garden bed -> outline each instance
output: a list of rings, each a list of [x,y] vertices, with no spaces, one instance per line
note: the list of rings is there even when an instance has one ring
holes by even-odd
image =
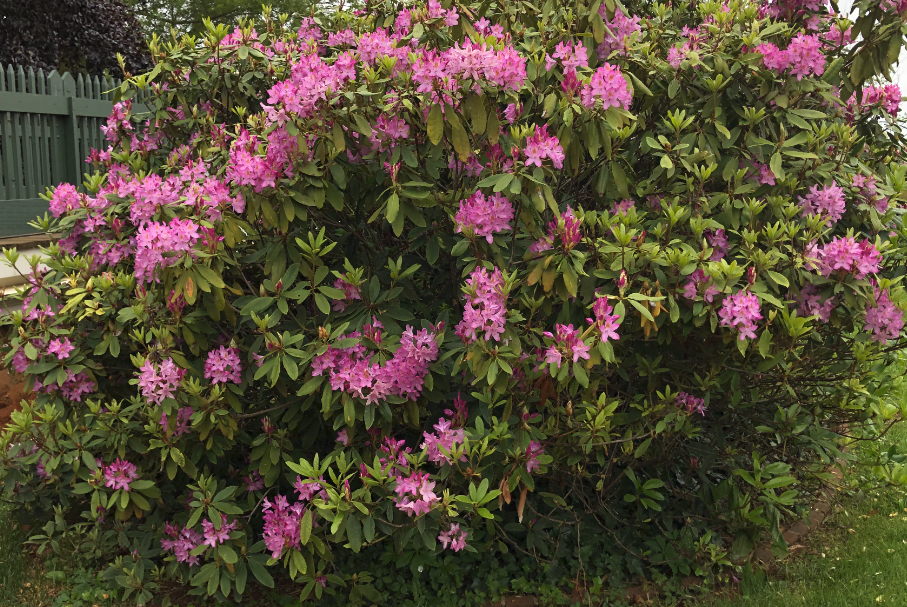
[[[10,420],[12,412],[16,410],[22,398],[23,392],[23,385],[9,374],[5,369],[0,372],[0,428],[4,428]]]

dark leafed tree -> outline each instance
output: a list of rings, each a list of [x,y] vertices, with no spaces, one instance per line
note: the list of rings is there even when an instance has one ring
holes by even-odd
[[[141,26],[129,9],[120,2],[113,0],[0,0],[0,63],[39,67],[46,70],[83,71],[94,74],[109,70],[116,75],[121,74],[117,59],[117,53],[124,55],[127,72],[138,73],[150,67],[150,59]]]
[[[203,19],[208,18],[217,23],[230,23],[240,17],[256,17],[262,14],[263,5],[267,5],[277,14],[287,13],[293,16],[310,15],[328,6],[332,8],[339,4],[340,0],[151,0],[126,0],[144,26],[147,34],[156,33],[167,37],[172,29],[182,33],[191,33],[203,30]],[[360,0],[345,0],[344,5],[349,8],[354,4],[361,4]]]

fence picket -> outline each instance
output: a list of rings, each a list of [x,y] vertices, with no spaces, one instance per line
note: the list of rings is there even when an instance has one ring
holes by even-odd
[[[18,115],[18,132],[22,174],[22,186],[19,195],[24,198],[31,198],[35,196],[34,191],[36,187],[33,174],[33,135],[31,127],[31,114],[23,113]],[[20,66],[17,71],[18,91],[22,93],[28,93],[26,74],[24,69]]]
[[[13,113],[8,111],[1,114],[0,119],[2,121],[0,137],[4,151],[3,166],[6,199],[13,199],[17,198],[18,192],[18,187],[16,182],[14,132],[13,125]],[[11,65],[8,70],[4,70],[3,77],[4,81],[3,89],[8,92],[15,92],[15,86],[12,69]]]
[[[100,128],[107,120],[99,115],[105,111],[97,102],[113,102],[113,92],[121,81],[106,77],[64,74],[0,64],[0,236],[23,234],[34,230],[26,224],[47,210],[47,203],[39,198],[48,188],[67,182],[81,187],[84,175],[90,168],[84,161],[93,149],[104,150],[108,145]],[[141,103],[146,97],[137,95],[132,102]]]
[[[52,118],[42,114],[38,114],[36,118],[38,125],[38,144],[37,149],[39,158],[38,167],[38,195],[44,193],[44,189],[52,182],[51,177],[50,139],[50,131],[49,122]],[[40,95],[46,95],[46,76],[43,69],[39,69],[37,75],[37,84],[36,93]]]
[[[8,199],[7,192],[7,181],[5,167],[5,158],[8,153],[3,136],[3,126],[5,119],[6,112],[0,111],[0,199]],[[6,92],[6,83],[4,74],[2,68],[0,68],[0,93]]]

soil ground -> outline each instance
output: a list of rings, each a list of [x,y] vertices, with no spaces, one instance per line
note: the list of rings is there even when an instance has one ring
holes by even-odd
[[[10,419],[12,412],[17,409],[22,398],[23,394],[22,385],[5,370],[0,370],[0,429],[6,426]]]

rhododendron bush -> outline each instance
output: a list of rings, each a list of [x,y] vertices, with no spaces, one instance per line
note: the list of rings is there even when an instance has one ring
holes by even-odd
[[[636,575],[722,575],[764,535],[782,552],[781,524],[801,517],[846,438],[873,438],[901,411],[884,397],[893,384],[886,365],[904,345],[904,203],[907,199],[897,87],[884,81],[901,46],[906,12],[898,2],[859,1],[851,22],[822,0],[559,4],[430,2],[423,7],[370,2],[364,10],[295,20],[273,15],[235,27],[210,25],[204,37],[151,43],[156,68],[126,81],[105,130],[109,147],[93,152],[84,187],[56,187],[41,227],[61,235],[29,278],[21,310],[10,315],[5,365],[24,376],[33,395],[3,434],[0,457],[5,498],[39,521],[59,515],[94,538],[118,582],[145,601],[165,579],[191,584],[199,594],[236,598],[253,585],[295,579],[306,598],[344,587],[377,602],[376,587],[349,577],[383,553],[422,563],[473,563],[510,554],[548,564],[565,576],[604,575],[617,587]]]

